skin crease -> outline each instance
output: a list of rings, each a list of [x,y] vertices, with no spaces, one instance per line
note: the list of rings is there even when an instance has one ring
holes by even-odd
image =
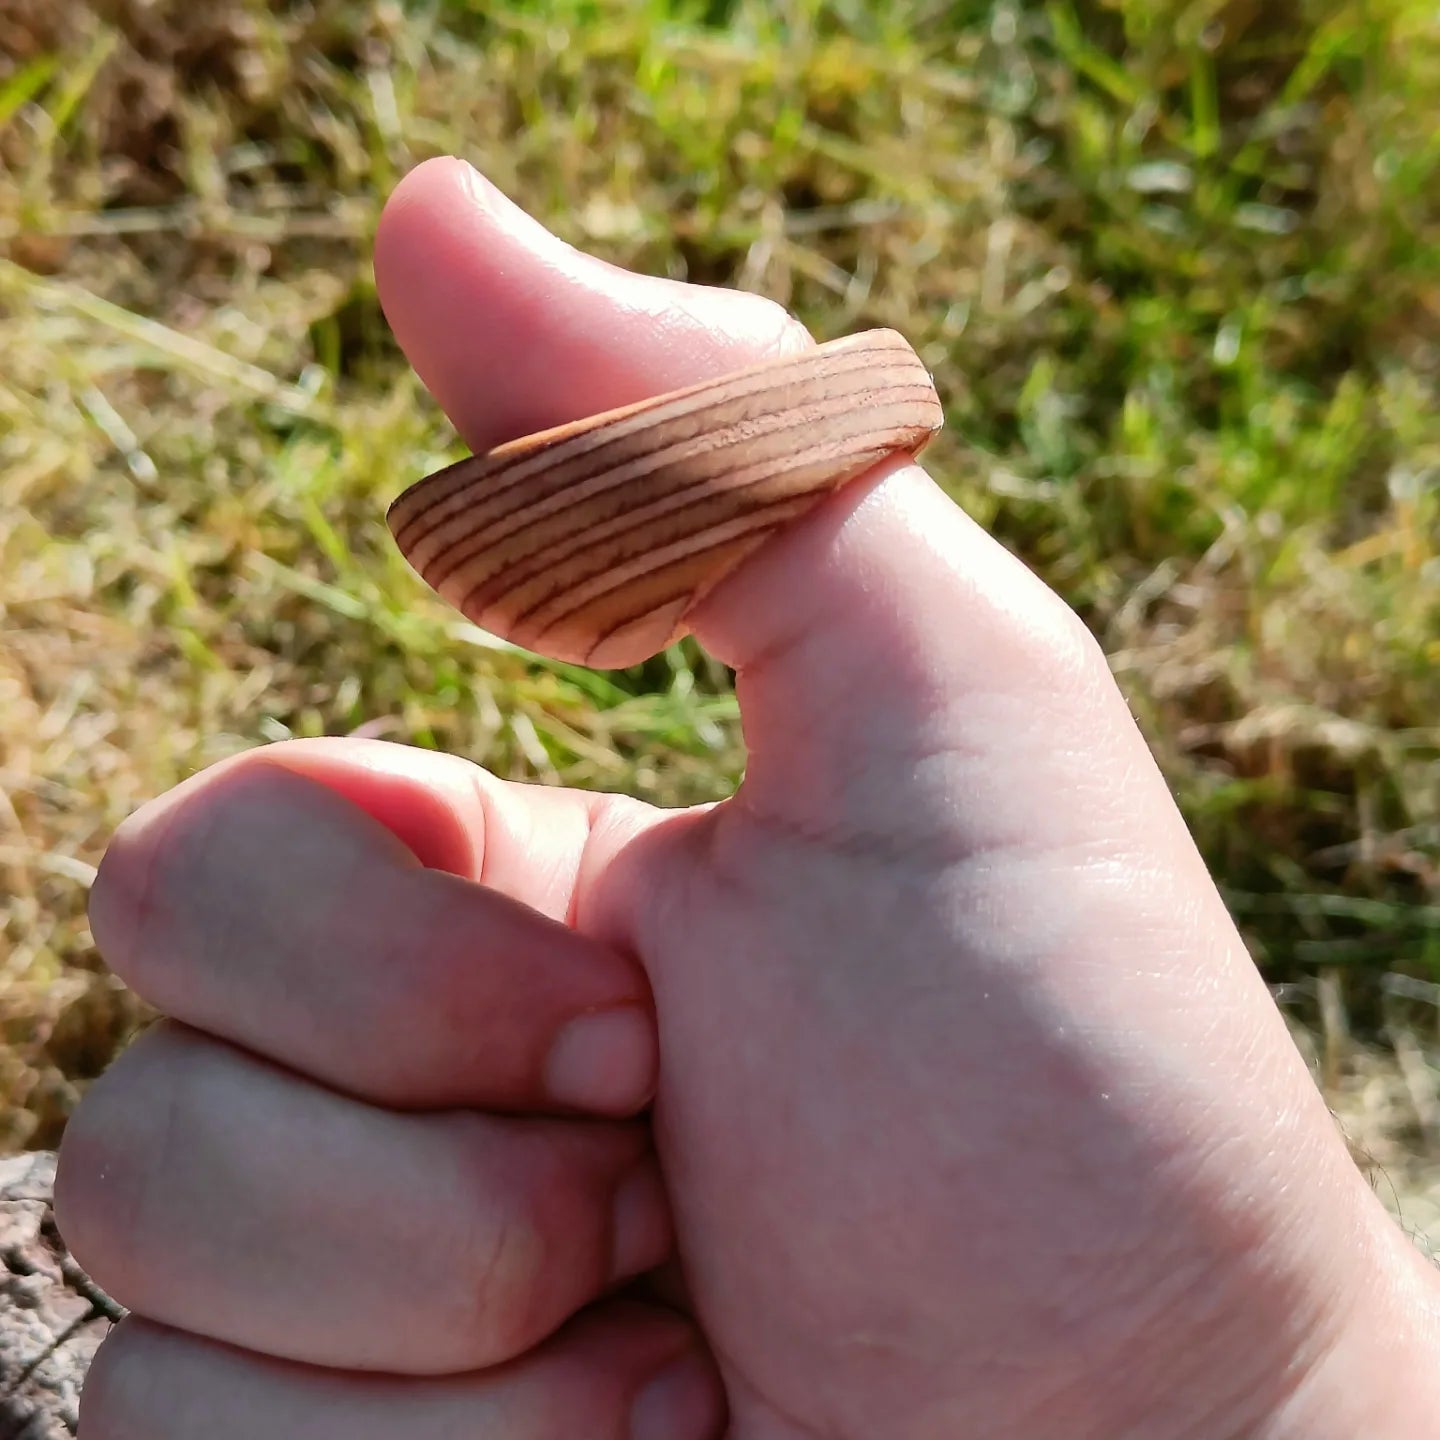
[[[646,1383],[679,1358],[692,1368],[662,1396],[668,1440],[1231,1440],[1434,1435],[1438,1287],[1358,1176],[1249,959],[1097,648],[1064,606],[909,463],[876,471],[768,546],[693,617],[702,643],[736,669],[750,765],[734,800],[690,813],[500,783],[458,759],[344,740],[271,747],[200,775],[126,824],[100,871],[91,920],[110,965],[171,1016],[88,1096],[65,1139],[57,1205],[78,1258],[140,1314],[103,1347],[81,1414],[84,1440],[181,1435],[184,1414],[231,1435],[627,1437]],[[625,275],[556,241],[459,162],[438,161],[408,176],[386,211],[375,262],[388,317],[417,370],[476,449],[811,343],[766,301]],[[557,1037],[577,1014],[624,1014],[565,1103],[557,1100]],[[608,1298],[618,1283],[677,1254],[688,1320]],[[435,1268],[431,1285],[365,1288],[370,1256],[401,1245]],[[286,1265],[260,1283],[248,1248],[286,1227]],[[642,1200],[621,1208],[620,1184],[635,1174]],[[669,1202],[655,1198],[651,1133]]]

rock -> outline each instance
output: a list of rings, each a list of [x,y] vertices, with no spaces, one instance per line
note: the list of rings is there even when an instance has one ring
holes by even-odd
[[[83,1379],[98,1346],[122,1310],[89,1281],[69,1255],[56,1227],[51,1203],[56,1157],[49,1152],[0,1158],[0,1440],[64,1440],[77,1434],[79,1395]]]

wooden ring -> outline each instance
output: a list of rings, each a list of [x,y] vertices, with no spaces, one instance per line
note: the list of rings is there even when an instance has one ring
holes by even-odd
[[[410,487],[391,506],[387,518],[398,547],[424,580],[479,627],[555,660],[617,669],[645,660],[687,633],[686,618],[697,602],[775,532],[893,453],[918,454],[944,422],[931,375],[902,335],[880,328],[510,442],[447,467]]]

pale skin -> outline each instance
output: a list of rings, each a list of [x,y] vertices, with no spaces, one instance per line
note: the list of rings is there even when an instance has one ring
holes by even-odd
[[[167,1014],[91,1091],[64,1141],[57,1199],[62,1230],[95,1278],[135,1312],[101,1348],[82,1405],[83,1440],[381,1440],[1160,1440],[1343,1440],[1440,1434],[1440,1286],[1360,1178],[1198,856],[1100,653],[1071,612],[908,462],[860,481],[768,546],[708,598],[694,619],[702,644],[737,669],[750,769],[735,799],[694,813],[500,782],[466,761],[378,743],[335,740],[270,747],[207,770],[126,822],[105,859],[91,904],[95,938],[113,969]],[[625,274],[563,246],[458,161],[437,161],[409,175],[386,210],[375,258],[386,313],[419,374],[477,449],[811,343],[768,301]]]

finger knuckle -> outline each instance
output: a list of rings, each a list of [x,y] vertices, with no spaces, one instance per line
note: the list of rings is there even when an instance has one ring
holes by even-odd
[[[575,1175],[545,1146],[528,1146],[510,1155],[503,1175],[492,1148],[483,1145],[474,1162],[482,1172],[470,1190],[471,1204],[462,1206],[453,1227],[448,1276],[437,1317],[446,1334],[465,1337],[474,1364],[498,1364],[527,1350],[565,1317],[555,1275],[569,1269],[561,1252],[568,1249],[565,1237],[578,1230],[577,1217],[559,1213],[575,1208],[568,1202],[576,1187]],[[473,1203],[476,1193],[487,1197],[483,1206]]]
[[[123,1320],[111,1331],[92,1359],[81,1395],[79,1409],[79,1433],[87,1440],[164,1440],[163,1418],[165,1406],[156,1406],[161,1378],[146,1345],[138,1338],[135,1321]]]
[[[94,1084],[68,1124],[59,1155],[55,1191],[57,1223],[71,1252],[96,1282],[122,1304],[132,1305],[143,1298],[146,1269],[156,1258],[154,1247],[163,1244],[163,1218],[155,1214],[155,1198],[166,1190],[165,1173],[176,1135],[184,1130],[189,1087],[175,1071],[176,1056],[167,1026],[148,1031]]]

